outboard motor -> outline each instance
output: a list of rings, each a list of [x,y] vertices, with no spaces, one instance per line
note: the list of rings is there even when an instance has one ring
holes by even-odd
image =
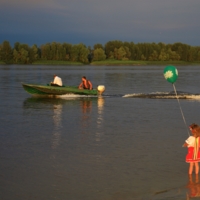
[[[99,94],[101,95],[105,90],[105,86],[103,85],[99,85],[97,88]]]

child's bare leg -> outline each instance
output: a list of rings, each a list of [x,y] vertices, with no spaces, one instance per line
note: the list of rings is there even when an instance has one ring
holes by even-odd
[[[194,163],[191,162],[189,168],[189,172],[187,173],[192,174],[193,170]]]
[[[198,162],[195,162],[195,173],[198,174],[199,172],[199,166]]]

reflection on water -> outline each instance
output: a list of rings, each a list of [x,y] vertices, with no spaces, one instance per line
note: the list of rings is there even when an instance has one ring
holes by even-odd
[[[186,198],[186,200],[189,200],[194,198],[196,199],[200,199],[196,197],[200,197],[200,186],[199,175],[189,175],[188,177],[188,181],[186,185],[185,184],[182,186],[168,189],[156,192],[152,198],[153,199],[168,199],[170,196],[170,199],[185,199],[185,196]],[[186,196],[185,195],[186,193]]]
[[[92,104],[92,103],[91,99],[83,99],[81,102],[82,113],[84,114],[89,113],[91,112]]]
[[[100,116],[103,112],[104,102],[105,101],[103,97],[99,97],[98,100],[98,113]]]
[[[187,200],[198,197],[200,197],[200,187],[199,176],[197,175],[196,174],[194,178],[192,175],[189,175],[189,180],[187,186],[186,186],[188,190],[187,195]]]
[[[97,128],[96,137],[96,141],[99,142],[100,140],[100,138],[102,134],[101,129],[103,121],[103,115],[104,105],[104,101],[105,101],[103,97],[99,97],[98,99],[97,106],[98,104],[98,109],[97,124]]]
[[[83,99],[81,102],[82,115],[81,120],[81,133],[84,134],[88,133],[88,129],[87,129],[89,126],[91,121],[91,117],[90,115],[92,107],[92,100],[90,99]]]
[[[27,109],[30,108],[38,109],[39,108],[47,108],[45,107],[50,106],[52,109],[54,105],[55,106],[60,105],[65,103],[65,100],[61,99],[51,98],[43,98],[29,97],[31,98],[27,98],[23,103],[23,107]]]
[[[95,133],[95,139],[98,143],[100,140],[100,138],[102,134],[103,130],[101,130],[103,123],[103,117],[104,103],[105,99],[103,97],[99,97],[99,98],[92,99],[90,98],[82,99],[80,102],[82,114],[81,117],[81,133],[87,135],[89,134],[91,130],[90,127],[93,126],[95,120],[96,124]],[[97,106],[97,115],[93,115],[93,114],[92,110],[94,109],[95,110],[96,108],[96,104]]]
[[[59,146],[60,142],[62,127],[62,113],[63,105],[65,101],[61,99],[42,98],[36,98],[32,97],[27,99],[26,99],[23,104],[23,107],[27,109],[33,109],[28,113],[33,116],[34,112],[37,112],[36,116],[40,115],[41,110],[44,109],[48,108],[48,110],[52,110],[53,111],[53,115],[51,114],[48,116],[51,117],[52,115],[53,127],[53,132],[52,143],[51,145],[52,149],[56,149]]]
[[[62,126],[62,106],[63,108],[62,104],[58,105],[54,105],[53,108],[54,113],[53,118],[54,125],[54,129],[52,141],[52,148],[55,149],[56,149],[56,148],[60,143],[61,132]]]

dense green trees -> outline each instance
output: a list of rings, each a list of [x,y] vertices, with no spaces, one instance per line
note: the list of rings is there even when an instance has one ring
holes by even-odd
[[[106,56],[104,50],[101,48],[95,48],[93,52],[93,56],[92,60],[95,61],[99,61],[107,59],[106,58]]]
[[[14,63],[21,63],[26,64],[34,61],[33,57],[32,59],[33,54],[32,56],[30,47],[26,44],[15,43],[13,51],[13,59]]]
[[[10,63],[12,60],[12,55],[13,57],[12,52],[13,54],[12,49],[9,42],[8,41],[4,41],[2,44],[1,46],[0,44],[0,60],[4,61],[6,63]]]
[[[12,63],[27,64],[32,63],[39,60],[58,61],[62,61],[81,62],[86,64],[93,61],[99,61],[107,59],[124,60],[131,60],[162,61],[185,61],[187,62],[200,61],[200,47],[196,47],[185,44],[179,43],[170,44],[158,43],[140,43],[136,44],[132,42],[124,42],[116,40],[108,42],[104,45],[98,43],[93,46],[93,48],[89,47],[81,43],[74,45],[67,43],[62,43],[64,44],[54,42],[50,43],[44,44],[39,47],[36,44],[31,47],[26,44],[21,44],[18,42],[15,43],[13,49],[8,41],[4,41],[0,46],[0,61],[7,63]]]

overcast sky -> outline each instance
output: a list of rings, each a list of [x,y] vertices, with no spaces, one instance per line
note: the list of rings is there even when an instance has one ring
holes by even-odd
[[[104,44],[109,41],[113,40],[117,40],[137,43],[141,42],[158,43],[158,42],[171,43],[179,42],[195,46],[200,46],[200,0],[0,0],[0,43],[7,39],[12,45],[16,42],[24,43],[31,45],[35,44],[39,45],[54,42],[75,44],[82,43],[88,46],[92,46],[97,43]]]

